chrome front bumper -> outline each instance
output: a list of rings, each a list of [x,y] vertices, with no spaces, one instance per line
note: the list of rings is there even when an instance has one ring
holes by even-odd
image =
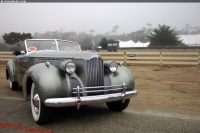
[[[78,88],[80,87],[75,88],[73,88],[77,90],[77,97],[59,98],[50,98],[45,100],[44,104],[49,107],[62,107],[75,106],[79,109],[81,105],[86,105],[100,103],[110,102],[117,101],[122,101],[122,103],[127,99],[129,99],[136,96],[138,94],[137,90],[129,91],[125,91],[126,89],[126,84],[122,83],[124,84],[119,85],[109,86],[103,86],[105,89],[105,90],[86,91],[84,91],[82,90],[90,88],[92,87]],[[122,92],[110,94],[99,95],[91,96],[80,96],[80,93],[86,92],[90,92],[103,91],[105,92],[113,90],[120,90],[120,89],[124,91]],[[112,87],[118,87],[120,88],[112,89],[107,89]],[[102,86],[100,86],[98,87],[94,87],[97,88],[102,88]],[[81,89],[82,91],[80,91]]]

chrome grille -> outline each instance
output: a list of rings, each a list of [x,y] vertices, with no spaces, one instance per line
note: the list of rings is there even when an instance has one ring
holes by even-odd
[[[72,77],[70,78],[70,85],[71,85],[71,89],[72,89],[72,95],[74,97],[74,96],[77,96],[78,95],[73,93],[74,92],[73,88],[76,88],[78,86],[81,87],[81,85],[78,79],[74,77]],[[82,93],[80,95],[82,96],[83,95]],[[76,91],[76,90],[75,91]]]
[[[110,79],[109,75],[105,75],[104,78],[104,85],[107,86],[111,86],[111,77]]]
[[[106,75],[104,76],[104,84],[105,86],[111,86],[113,84],[111,83],[111,78],[109,77],[109,75]],[[105,92],[106,94],[118,93],[118,92],[122,92],[122,90],[112,90],[112,89],[115,89],[115,87],[109,87],[109,88],[105,88],[110,91]],[[111,90],[110,90],[111,89]]]
[[[103,60],[100,58],[93,58],[91,59],[86,61],[86,65],[87,79],[87,87],[99,86],[103,86],[104,84],[104,73]],[[100,95],[105,93],[103,92],[93,92],[86,94],[89,96],[96,95]],[[105,88],[90,88],[92,89],[87,89],[90,90],[101,90]]]
[[[121,85],[110,85],[112,84],[111,81],[111,77],[110,79],[109,75],[105,75],[104,78],[104,86],[100,86],[86,87],[81,88],[80,82],[76,78],[72,78],[70,79],[72,90],[72,96],[75,97],[76,97],[78,92],[77,93],[78,87],[79,85],[80,95],[81,96],[83,96],[83,93],[86,93],[88,97],[89,96],[102,95],[107,94],[111,94],[116,93],[123,92],[123,84]]]
[[[103,60],[100,58],[93,58],[89,60],[86,60],[86,65],[87,81],[87,86],[89,87],[96,86],[100,86],[104,85],[104,73]]]

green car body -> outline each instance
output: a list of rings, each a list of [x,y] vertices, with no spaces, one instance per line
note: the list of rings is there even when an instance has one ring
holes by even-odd
[[[82,105],[87,105],[99,103],[107,103],[108,107],[112,110],[121,111],[127,107],[129,102],[129,99],[137,95],[137,90],[134,90],[134,79],[132,73],[126,67],[119,63],[115,63],[114,61],[103,61],[102,57],[96,52],[92,51],[81,51],[78,43],[64,40],[50,39],[30,39],[23,42],[25,52],[20,52],[13,57],[13,59],[9,60],[6,67],[6,73],[7,77],[10,81],[10,88],[14,90],[21,86],[22,88],[25,101],[31,99],[32,111],[34,119],[38,124],[42,124],[46,122],[47,116],[47,107],[58,107],[77,106],[78,109]],[[52,42],[50,43],[56,46],[54,50],[45,49],[41,50],[37,50],[36,46],[31,46],[28,48],[29,44],[35,43],[37,41],[37,47],[39,42],[46,43]],[[76,49],[68,50],[60,50],[59,43],[65,43],[66,41],[66,45],[76,46]],[[116,106],[119,106],[116,110]]]

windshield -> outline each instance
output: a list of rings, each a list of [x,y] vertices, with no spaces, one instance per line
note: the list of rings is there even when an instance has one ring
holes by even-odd
[[[59,49],[60,50],[73,51],[80,51],[80,48],[78,43],[67,41],[61,40],[57,40],[58,45]]]
[[[80,51],[80,47],[78,43],[64,40],[52,40],[54,39],[50,40],[36,40],[32,39],[34,40],[26,40],[26,48],[27,52],[30,52],[44,50],[59,50],[74,51]]]
[[[55,40],[27,40],[26,43],[27,47],[27,51],[30,52],[42,50],[57,50],[57,46]]]

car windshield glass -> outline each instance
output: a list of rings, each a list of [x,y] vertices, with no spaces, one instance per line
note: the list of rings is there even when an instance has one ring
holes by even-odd
[[[60,50],[73,51],[80,51],[80,48],[78,43],[74,42],[67,41],[61,40],[57,40],[58,45],[59,49]]]
[[[56,41],[54,40],[27,40],[26,43],[27,47],[27,51],[29,52],[43,50],[57,50],[57,48]]]

